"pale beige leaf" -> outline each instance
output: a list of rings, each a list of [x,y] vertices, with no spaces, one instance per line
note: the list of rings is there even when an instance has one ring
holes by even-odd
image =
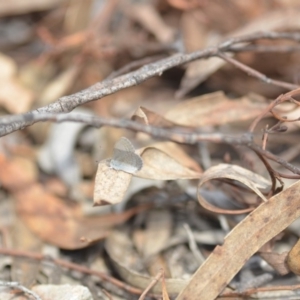
[[[23,113],[29,110],[34,99],[33,93],[22,85],[16,78],[11,78],[0,81],[0,105],[6,109],[11,113],[20,114],[18,113]]]
[[[25,14],[31,12],[45,10],[56,7],[59,4],[63,2],[63,0],[42,0],[44,1],[36,0],[12,0],[8,1],[1,1],[0,10],[0,16],[6,16],[20,14]]]
[[[300,180],[282,192],[274,196],[258,207],[233,229],[227,236],[222,246],[217,246],[205,262],[196,272],[191,279],[189,283],[178,296],[177,300],[189,299],[190,300],[211,300],[216,298],[224,289],[231,280],[244,265],[246,261],[266,243],[286,228],[296,219],[300,216],[299,196],[300,186]]]
[[[237,99],[230,99],[221,91],[220,91],[196,97],[180,103],[166,113],[164,117],[170,121],[175,122],[181,125],[198,127],[208,125],[218,125],[227,124],[231,122],[242,121],[251,119],[258,115],[268,105],[264,101],[263,97],[253,94],[247,95]]]
[[[111,168],[109,164],[108,160],[102,160],[98,165],[95,181],[94,196],[94,205],[116,204],[122,201],[127,190],[129,186],[132,176],[133,175],[122,171],[118,171]]]
[[[167,143],[160,143],[141,149],[137,151],[141,156],[143,160],[144,164],[142,169],[136,174],[136,176],[144,178],[161,180],[165,180],[188,179],[199,178],[201,174],[201,170],[198,164],[181,149],[180,146],[173,143],[165,142]]]

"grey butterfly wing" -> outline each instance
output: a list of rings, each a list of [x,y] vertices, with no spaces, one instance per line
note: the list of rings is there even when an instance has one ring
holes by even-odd
[[[120,150],[128,152],[134,152],[135,150],[134,146],[132,144],[127,138],[123,137],[115,144],[114,149],[114,153],[115,151],[116,150]]]
[[[122,171],[130,173],[134,173],[141,169],[143,165],[143,161],[142,161],[141,157],[134,152],[135,150],[133,146],[129,140],[123,137],[116,143],[114,148],[113,155],[113,156],[110,162],[110,165],[113,169],[118,170],[122,170]]]

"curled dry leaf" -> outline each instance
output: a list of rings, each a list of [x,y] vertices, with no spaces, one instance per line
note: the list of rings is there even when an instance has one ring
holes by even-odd
[[[143,168],[133,176],[148,179],[163,180],[192,179],[199,178],[201,174],[201,170],[198,164],[191,158],[177,145],[173,143],[168,142],[164,143],[159,143],[152,146],[146,147],[136,151],[143,159]],[[127,190],[133,175],[122,171],[115,170],[109,167],[108,160],[104,160],[99,163],[95,179],[94,198],[94,205],[115,204],[122,201]]]
[[[127,246],[128,239],[124,238],[125,234],[126,233],[122,232],[113,231],[108,237],[105,242],[106,251],[113,262],[117,270],[122,278],[128,283],[133,286],[143,289],[147,288],[154,278],[150,276],[145,275],[133,270],[124,263],[124,251],[128,250],[128,244]],[[174,295],[179,293],[187,284],[187,280],[183,279],[168,278],[165,282],[167,291],[168,291],[169,295]],[[160,284],[156,284],[151,291],[154,293],[162,293],[162,288]]]
[[[194,300],[198,299],[205,300],[215,299],[224,289],[231,280],[244,265],[246,261],[271,239],[285,229],[296,219],[300,216],[300,206],[299,202],[300,180],[285,190],[269,199],[254,210],[227,235],[222,246],[217,246],[204,263],[196,272],[191,279],[187,287],[178,295],[177,300],[181,300],[185,299]]]
[[[200,187],[206,182],[213,179],[227,178],[228,179],[235,180],[245,185],[253,191],[262,199],[265,201],[268,201],[259,189],[264,189],[269,188],[271,184],[268,180],[261,176],[248,170],[236,165],[220,164],[210,168],[204,172],[199,183],[197,197],[198,195],[198,200],[203,207],[207,209],[217,213],[228,214],[239,214],[248,212],[253,210],[253,208],[250,208],[238,210],[229,210],[216,207],[208,202],[201,195],[199,191]]]

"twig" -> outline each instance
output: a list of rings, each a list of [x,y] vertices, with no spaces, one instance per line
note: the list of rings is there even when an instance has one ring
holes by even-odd
[[[228,56],[223,53],[219,53],[218,56],[227,62],[232,64],[233,65],[237,68],[243,71],[249,75],[258,79],[268,84],[272,84],[289,90],[293,90],[299,88],[299,86],[294,84],[292,84],[285,82],[272,79],[268,77],[262,73],[238,61]]]
[[[28,114],[26,116],[22,115],[10,116],[0,118],[0,129],[3,124],[8,124],[13,120],[20,120],[20,116],[23,120],[27,118],[35,122],[39,121],[68,122],[68,121],[84,123],[94,127],[100,127],[104,125],[120,128],[124,128],[139,132],[143,132],[157,138],[162,138],[180,143],[193,144],[197,143],[201,141],[206,141],[216,143],[224,143],[236,145],[242,145],[246,146],[258,154],[276,162],[292,172],[300,175],[300,168],[297,167],[287,162],[283,159],[262,148],[254,143],[253,142],[253,133],[247,133],[240,136],[231,136],[220,133],[197,133],[197,128],[190,128],[177,126],[175,129],[167,129],[143,124],[126,119],[109,119],[82,114]],[[290,175],[284,175],[288,179]]]
[[[146,295],[150,290],[158,281],[163,275],[165,270],[161,269],[160,270],[156,276],[155,276],[151,282],[143,292],[139,298],[139,300],[144,300]]]
[[[226,50],[226,51],[230,49],[232,45],[240,43],[251,42],[258,41],[256,40],[263,39],[274,40],[278,39],[282,39],[293,40],[299,42],[300,42],[300,33],[294,32],[295,33],[285,32],[270,32],[262,31],[260,32],[256,32],[252,34],[246,35],[243,36],[230,38],[225,41],[221,44],[219,45],[219,49],[222,50]]]
[[[247,45],[245,46],[239,45],[235,46],[233,46],[230,48],[230,52],[238,53],[241,52],[249,52],[268,53],[274,52],[279,53],[284,53],[295,52],[300,51],[300,46],[292,46],[278,45],[274,46],[266,45]]]
[[[0,248],[0,255],[7,255],[15,257],[22,257],[39,261],[49,262],[50,260],[54,264],[59,266],[70,270],[74,270],[88,275],[93,275],[101,279],[109,282],[113,284],[130,293],[140,295],[143,291],[143,290],[136,288],[124,283],[121,281],[106,274],[89,268],[78,264],[62,260],[63,259],[54,259],[48,256],[43,255],[38,253],[24,251],[11,249],[7,248]]]
[[[205,258],[199,250],[196,243],[195,238],[191,230],[191,229],[187,223],[184,223],[184,229],[186,230],[188,238],[189,244],[190,249],[196,259],[200,266],[205,260]]]
[[[42,300],[37,294],[23,286],[20,283],[16,282],[10,282],[0,281],[0,285],[3,286],[15,289],[17,289],[28,295],[34,299],[37,300]]]
[[[296,41],[300,41],[300,34],[295,33],[258,32],[254,34],[235,38],[231,38],[221,43],[220,45],[197,51],[187,54],[177,54],[150,64],[144,66],[137,70],[110,80],[104,81],[96,84],[87,89],[71,95],[62,97],[55,102],[30,112],[28,114],[56,113],[69,112],[79,106],[92,101],[98,100],[106,96],[114,93],[123,89],[137,85],[154,76],[158,76],[167,70],[193,61],[199,59],[216,56],[222,52],[230,51],[230,47],[239,43],[251,42],[260,39],[287,39]],[[37,121],[24,118],[25,114],[20,117],[20,119],[12,124],[4,125],[0,127],[0,136],[3,136],[15,131],[22,129],[35,123]],[[296,86],[267,78],[264,74],[258,73],[256,77],[262,79],[269,83],[278,85],[288,89],[292,89]],[[247,71],[244,67],[242,70]],[[253,76],[256,72],[252,72]]]

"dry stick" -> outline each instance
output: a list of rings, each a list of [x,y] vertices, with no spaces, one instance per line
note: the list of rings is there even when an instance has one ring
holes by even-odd
[[[272,79],[268,77],[262,73],[238,61],[228,56],[223,53],[219,53],[218,56],[227,62],[232,64],[233,65],[237,68],[243,71],[249,75],[258,79],[266,83],[275,85],[289,90],[293,90],[299,88],[299,85],[292,84],[285,82]]]
[[[223,51],[230,51],[230,47],[235,44],[254,41],[260,39],[287,39],[296,41],[300,41],[300,35],[296,33],[259,32],[254,34],[229,39],[222,43],[217,47],[213,47],[187,54],[176,54],[168,58],[146,65],[135,71],[110,80],[101,82],[94,85],[89,88],[68,96],[62,97],[55,102],[48,105],[22,115],[19,115],[19,120],[14,123],[0,126],[0,136],[3,136],[15,131],[22,129],[35,123],[35,120],[30,117],[32,114],[69,112],[77,107],[86,103],[97,100],[121,90],[138,84],[154,76],[160,75],[165,71],[177,66],[179,66],[198,59],[214,56]],[[252,75],[260,79],[266,79],[265,75],[258,74],[252,71]],[[266,82],[276,85],[282,86],[282,83],[275,80],[271,80]],[[289,89],[294,85],[285,84],[284,86]]]
[[[37,294],[23,286],[20,283],[16,282],[10,282],[0,281],[0,286],[3,286],[15,289],[17,289],[28,295],[34,299],[37,300],[42,300]]]
[[[191,229],[189,225],[186,223],[184,223],[183,226],[187,233],[188,240],[189,246],[190,249],[192,253],[196,259],[198,264],[201,265],[205,260],[205,258],[199,249],[195,240],[194,234],[193,234]]]
[[[131,62],[116,71],[112,72],[105,80],[106,81],[110,80],[116,77],[126,73],[132,71],[132,70],[142,66],[143,65],[151,63],[159,59],[162,59],[163,55],[154,55],[156,56],[147,57]]]
[[[219,48],[226,51],[230,49],[232,45],[240,43],[251,42],[256,41],[260,39],[266,39],[270,40],[281,39],[293,40],[299,42],[300,40],[300,33],[280,32],[272,32],[260,31],[262,32],[257,32],[243,36],[230,38],[225,41],[219,45]]]
[[[7,248],[0,248],[0,255],[7,255],[15,257],[21,257],[31,259],[38,261],[49,261],[54,263],[55,265],[72,270],[78,271],[78,272],[89,275],[93,275],[103,280],[111,283],[130,293],[140,295],[143,291],[143,290],[136,288],[124,283],[121,281],[106,274],[75,263],[70,262],[60,259],[56,259],[37,253],[18,250],[11,249]]]
[[[267,53],[273,52],[282,53],[295,52],[300,51],[300,46],[286,46],[278,45],[274,46],[258,45],[249,45],[245,46],[237,45],[238,46],[234,46],[230,47],[230,52],[238,53],[243,52],[255,52],[264,53],[269,52]]]
[[[164,270],[162,269],[160,269],[160,270],[156,276],[155,276],[151,282],[143,292],[139,298],[138,300],[144,300],[145,298],[145,297],[152,287],[157,283],[160,278],[162,278],[163,274],[164,274]]]
[[[250,296],[255,293],[264,292],[281,291],[285,290],[287,291],[291,291],[300,289],[300,284],[296,284],[294,285],[278,286],[260,287],[256,288],[252,288],[242,292],[243,293],[235,292],[224,292],[219,296],[224,297],[245,297]]]
[[[87,89],[81,91],[72,95],[62,97],[55,102],[43,107],[19,116],[19,120],[12,124],[0,126],[0,136],[3,136],[15,131],[26,127],[35,123],[35,120],[30,116],[43,113],[54,113],[69,112],[77,107],[89,102],[103,98],[103,97],[124,89],[130,87],[137,85],[154,76],[160,75],[165,71],[176,66],[178,66],[197,59],[209,57],[214,55],[218,52],[218,48],[214,47],[198,51],[188,54],[177,54],[165,59],[163,59],[157,62],[146,65],[137,70],[110,80],[101,82],[94,85]]]
[[[216,143],[223,143],[246,146],[258,154],[276,162],[292,172],[292,173],[300,175],[300,169],[268,151],[263,149],[252,141],[253,133],[247,133],[240,136],[231,136],[218,133],[197,133],[197,128],[193,128],[193,132],[185,127],[181,127],[179,126],[174,129],[167,129],[143,124],[126,119],[108,119],[100,117],[91,116],[86,114],[77,114],[33,114],[22,117],[26,123],[26,118],[30,118],[31,122],[36,121],[68,122],[66,121],[78,122],[95,127],[100,127],[104,125],[120,128],[124,128],[139,132],[143,132],[157,138],[162,138],[180,143],[194,144],[202,141],[206,141]],[[0,118],[0,124],[9,124],[13,121],[20,120],[19,115],[14,115]],[[291,175],[283,175],[283,177],[290,178],[295,178]]]

